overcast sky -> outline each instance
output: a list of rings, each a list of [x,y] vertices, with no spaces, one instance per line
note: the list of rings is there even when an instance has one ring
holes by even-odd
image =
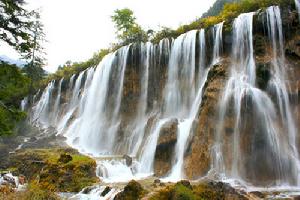
[[[173,28],[177,28],[178,26],[192,21],[198,17],[210,7],[216,0],[123,0],[33,0],[27,0],[28,4],[27,6],[31,8],[42,8],[42,22],[44,23],[47,42],[45,47],[47,62],[46,70],[53,72],[57,69],[58,65],[63,64],[68,60],[75,61],[82,61],[91,57],[93,53],[102,48],[107,48],[111,42],[116,41],[115,36],[115,30],[110,18],[114,10],[118,9],[127,8],[133,10],[139,24],[145,29],[152,29],[157,30],[159,26],[165,26]],[[0,55],[6,55],[15,59],[17,55],[11,48],[2,45],[0,48]]]

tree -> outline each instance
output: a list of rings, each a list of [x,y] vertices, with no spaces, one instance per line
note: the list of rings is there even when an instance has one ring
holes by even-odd
[[[15,49],[22,57],[28,61],[28,64],[21,70],[16,66],[0,61],[0,136],[4,134],[11,134],[13,133],[17,123],[25,117],[25,113],[19,110],[21,99],[28,95],[33,93],[34,84],[42,78],[44,74],[44,70],[42,69],[44,62],[42,43],[44,40],[45,36],[43,32],[43,26],[40,20],[39,12],[35,11],[28,11],[24,8],[25,0],[0,0],[0,42],[6,43]]]
[[[33,37],[32,33],[33,29],[32,30],[33,23],[32,18],[34,13],[28,11],[23,8],[24,4],[24,0],[0,0],[0,39],[8,44],[17,50],[20,54],[26,54],[32,50],[33,46]]]
[[[141,26],[136,23],[136,19],[133,13],[133,11],[127,8],[125,8],[120,10],[118,9],[114,11],[114,15],[111,16],[112,21],[115,23],[117,37],[120,41],[122,46],[133,42],[143,42],[147,41],[148,37],[148,35],[141,27]]]
[[[45,35],[43,31],[43,25],[40,20],[40,16],[39,12],[35,11],[32,11],[33,15],[32,26],[32,34],[33,38],[32,42],[32,46],[31,50],[26,53],[23,57],[24,58],[30,62],[28,64],[24,66],[23,70],[31,80],[31,86],[30,88],[33,93],[35,86],[36,85],[44,78],[45,72],[43,69],[44,64],[45,66],[44,49],[42,45],[45,41]]]

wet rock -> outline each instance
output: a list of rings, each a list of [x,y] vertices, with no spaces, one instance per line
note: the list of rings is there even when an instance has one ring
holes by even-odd
[[[251,194],[258,197],[263,199],[264,197],[265,199],[265,195],[261,192],[258,191],[254,191],[249,193]]]
[[[230,60],[224,59],[223,58],[222,62],[212,67],[208,75],[208,80],[205,85],[200,111],[198,118],[196,119],[197,123],[194,129],[194,133],[192,137],[191,142],[188,146],[188,150],[185,154],[185,158],[184,167],[186,175],[190,179],[194,179],[198,178],[207,174],[211,167],[211,154],[212,146],[215,140],[216,124],[218,116],[218,105],[220,97],[227,80],[228,68],[230,64]]]
[[[127,155],[123,155],[123,160],[124,158],[127,166],[131,166],[133,161],[131,157]]]
[[[37,137],[32,137],[27,141],[30,142],[34,142],[38,140]]]
[[[102,197],[104,197],[111,191],[111,187],[108,186],[106,187],[105,188],[101,194]]]
[[[165,124],[161,129],[160,134],[157,145],[155,155],[154,167],[154,171],[156,176],[162,176],[167,174],[170,170],[172,166],[172,161],[174,149],[177,141],[177,129],[178,123],[177,119],[173,119]]]
[[[254,38],[254,47],[255,55],[264,55],[266,52],[266,45],[265,38],[261,35],[255,35]]]
[[[300,44],[299,46],[300,40],[300,36],[296,36],[293,38],[287,43],[285,52],[286,56],[296,59],[299,59],[300,57]]]
[[[270,69],[271,63],[258,63],[257,66],[256,74],[257,76],[257,84],[260,89],[265,90],[267,89],[268,83],[271,78],[271,73]]]
[[[85,194],[89,194],[92,190],[96,189],[96,186],[89,186],[91,187],[87,187],[83,189],[82,193]]]
[[[295,196],[294,195],[293,200],[300,200],[300,196]]]
[[[141,198],[145,192],[143,188],[140,183],[137,182],[133,180],[126,185],[123,191],[119,193],[115,196],[114,200],[136,200],[141,199]]]
[[[157,184],[161,183],[160,179],[156,179],[155,178],[154,183]]]

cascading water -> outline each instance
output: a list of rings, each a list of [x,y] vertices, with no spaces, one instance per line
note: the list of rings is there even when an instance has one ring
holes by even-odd
[[[50,122],[49,116],[51,103],[52,94],[54,87],[54,85],[55,81],[51,81],[47,86],[44,91],[37,104],[32,108],[33,112],[33,113],[30,120],[32,123],[37,125],[42,128],[50,126],[51,123]]]
[[[208,73],[208,69],[205,69],[205,33],[203,29],[199,32],[199,44],[200,48],[199,63],[199,73],[197,79],[199,84],[197,88],[196,83],[189,83],[195,88],[196,92],[196,96],[192,99],[192,103],[188,109],[188,114],[183,118],[185,119],[180,119],[178,126],[178,133],[177,142],[175,147],[175,151],[174,164],[171,171],[170,175],[165,180],[171,180],[175,181],[180,179],[185,178],[183,167],[184,153],[187,147],[188,140],[192,131],[192,127],[193,123],[197,116],[200,105],[201,104],[204,85],[206,81]],[[186,56],[186,58],[189,58],[193,61],[187,62],[182,67],[192,68],[193,72],[196,69],[191,65],[195,65],[195,58],[196,38],[193,37],[192,41],[192,45],[187,45],[191,49],[185,52],[192,52],[191,55]],[[216,34],[216,37],[222,36],[220,34]],[[194,78],[194,73],[193,75],[189,78]],[[219,42],[219,38],[215,38],[218,40]],[[217,31],[218,32],[219,28]]]
[[[61,98],[61,86],[62,88],[63,77],[59,82],[57,94],[55,101],[53,110],[51,114],[51,120],[53,125],[57,124],[58,120],[59,113],[59,109]]]
[[[295,157],[294,162],[296,162],[292,171],[296,176],[298,173],[297,184],[300,179],[300,170],[299,159],[296,140],[297,130],[291,110],[290,105],[287,86],[286,83],[287,77],[285,60],[283,42],[282,24],[280,10],[279,6],[273,6],[275,7],[270,7],[266,10],[267,16],[268,34],[273,51],[272,66],[272,77],[268,84],[268,88],[272,94],[276,94],[276,102],[279,106],[280,113],[283,126],[284,130],[288,133],[289,144],[293,155]]]
[[[22,111],[25,111],[27,109],[28,103],[28,97],[24,97],[26,98],[22,99],[20,107]]]
[[[149,68],[153,58],[154,58],[154,45],[149,42],[145,43],[147,44],[142,44],[141,47],[142,59],[143,75],[141,81],[141,93],[140,98],[138,104],[138,108],[136,118],[134,121],[134,126],[132,135],[129,138],[129,151],[130,155],[135,156],[137,155],[138,151],[140,148],[144,135],[148,119],[147,112],[148,91],[149,73]]]
[[[70,98],[69,102],[65,107],[65,112],[57,126],[58,134],[64,134],[67,138],[67,143],[79,149],[83,152],[98,156],[102,154],[114,156],[114,151],[118,151],[118,147],[123,145],[127,146],[126,150],[120,151],[124,154],[129,154],[137,158],[138,163],[135,168],[137,173],[143,176],[152,174],[157,141],[162,127],[165,123],[175,118],[179,119],[178,130],[178,140],[175,148],[174,165],[170,176],[172,180],[184,178],[183,168],[182,170],[184,154],[188,140],[192,131],[193,122],[197,115],[202,98],[203,89],[207,78],[208,70],[205,65],[206,59],[205,30],[192,31],[182,35],[172,42],[172,47],[167,39],[161,41],[158,47],[150,43],[141,44],[140,48],[141,54],[142,77],[140,83],[141,87],[141,91],[137,107],[137,113],[131,125],[127,126],[126,130],[129,134],[129,141],[120,142],[117,146],[115,142],[121,119],[119,112],[121,104],[123,84],[128,55],[130,46],[124,47],[116,52],[106,56],[96,69],[91,69],[81,72],[75,80],[75,76],[71,77],[69,83],[69,94]],[[168,67],[168,79],[163,94],[163,108],[158,110],[149,112],[157,112],[156,116],[146,140],[143,139],[150,116],[147,111],[149,76],[149,69],[154,62],[157,47],[159,54],[159,62],[166,59],[170,56]],[[101,162],[101,171],[106,171],[105,175],[107,181],[112,179],[106,176],[112,173],[113,167],[110,167],[112,162],[120,170],[131,172],[125,179],[132,178],[134,172],[127,167],[123,162],[118,161],[117,155],[117,160]],[[219,59],[220,54],[222,22],[214,28],[215,41],[214,46],[214,58]],[[197,34],[199,37],[199,63],[196,63],[196,48]],[[120,80],[117,84],[111,85],[115,80]],[[60,99],[59,88],[56,99]],[[59,86],[60,88],[63,80],[61,80]],[[58,105],[55,103],[54,108]],[[196,67],[198,66],[198,74]]]
[[[123,84],[124,74],[129,47],[129,45],[112,54],[106,56],[97,68],[96,67],[95,73],[88,89],[85,102],[82,106],[82,113],[71,124],[66,134],[68,137],[68,143],[78,148],[83,150],[87,153],[90,153],[96,155],[105,154],[113,152],[115,135],[117,131],[119,123],[118,114],[120,107]],[[115,102],[111,102],[113,105],[107,108],[109,96],[108,91],[109,81],[114,81],[110,79],[111,72],[115,75],[120,84],[115,84],[114,92],[111,94],[114,94]],[[112,70],[113,65],[118,67],[116,69]],[[76,90],[76,83],[75,88]]]
[[[214,26],[213,31],[214,42],[213,53],[212,65],[216,64],[216,63],[220,62],[220,57],[222,46],[223,41],[222,36],[223,26],[224,22],[222,22]]]
[[[74,82],[75,78],[75,75],[72,75],[69,82],[69,89],[68,93],[71,98],[70,102],[67,104],[66,113],[57,125],[57,135],[61,134],[65,129],[67,125],[67,124],[78,107],[80,91],[81,84],[83,76],[85,72],[86,71],[82,71],[78,76],[75,82],[75,86],[73,87]]]
[[[178,122],[175,142],[172,147],[171,167],[164,180],[173,181],[185,178],[184,163],[194,131],[198,121],[200,109],[210,69],[222,61],[222,45],[226,43],[223,39],[223,22],[212,27],[212,41],[206,40],[206,35],[211,31],[193,30],[174,39],[163,39],[159,44],[145,43],[126,46],[106,56],[97,67],[92,67],[68,79],[62,79],[58,82],[51,81],[32,110],[31,121],[42,128],[53,126],[57,129],[57,133],[66,137],[69,145],[78,149],[82,152],[94,156],[98,164],[97,174],[105,182],[120,182],[155,174],[157,147],[168,123]],[[234,21],[233,28],[230,74],[219,103],[219,119],[214,142],[212,168],[225,179],[231,178],[257,185],[298,185],[299,166],[297,144],[297,130],[291,110],[287,82],[288,76],[285,70],[285,63],[280,11],[278,7],[272,7],[266,10],[266,28],[273,52],[270,68],[271,76],[266,88],[259,88],[253,43],[253,13],[242,14]],[[122,155],[130,155],[133,164],[128,164]],[[127,105],[132,100],[134,105]]]
[[[171,49],[168,72],[168,78],[164,92],[164,108],[161,114],[162,118],[159,118],[154,124],[152,134],[148,138],[141,157],[140,173],[153,173],[154,156],[159,135],[161,129],[164,124],[172,119],[177,118],[184,120],[184,119],[189,117],[190,110],[194,100],[196,87],[195,81],[196,51],[196,41],[197,31],[191,31],[180,36],[174,41]],[[185,146],[186,139],[185,141],[178,139],[180,146],[182,146],[181,141]],[[181,134],[187,135],[191,132],[187,130]],[[181,166],[180,162],[177,166]]]
[[[256,87],[256,68],[253,51],[253,38],[252,33],[253,13],[241,14],[234,22],[233,31],[232,66],[230,77],[225,88],[220,104],[220,121],[217,129],[216,142],[214,148],[215,153],[213,167],[224,177],[248,181],[257,184],[270,184],[274,185],[287,184],[295,184],[296,171],[291,169],[297,168],[293,151],[290,148],[290,142],[285,140],[284,136],[280,135],[278,124],[278,119],[275,106],[271,99],[266,92]],[[234,127],[230,136],[224,134],[227,123],[233,123]],[[280,19],[277,17],[270,16],[270,12],[275,9],[278,12],[277,8],[272,7],[267,10],[268,20]],[[285,85],[276,78],[276,71],[273,78],[278,85]],[[249,128],[255,126],[255,130],[250,131]],[[286,92],[286,87],[280,89]],[[269,81],[272,86],[274,81]],[[279,101],[286,101],[282,99]],[[277,98],[283,98],[282,96]]]

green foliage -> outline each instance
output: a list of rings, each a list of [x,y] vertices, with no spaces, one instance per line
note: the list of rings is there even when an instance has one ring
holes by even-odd
[[[200,18],[196,20],[189,24],[180,26],[177,30],[173,30],[169,29],[159,31],[154,37],[153,42],[157,43],[160,40],[167,37],[176,37],[191,30],[211,27],[212,26],[223,21],[230,22],[240,14],[243,13],[256,11],[260,9],[264,9],[270,6],[274,5],[278,5],[284,7],[294,4],[294,0],[221,0],[216,2],[216,6],[213,6],[210,11],[203,15],[206,18]]]
[[[113,12],[116,13],[112,16],[111,17],[112,21],[114,22],[117,29],[117,33],[119,32],[123,33],[124,32],[128,32],[136,23],[135,21],[136,19],[133,14],[133,11],[127,8],[125,8],[120,10],[118,9]]]
[[[0,136],[5,135],[12,134],[17,123],[26,117],[26,114],[17,109],[19,106],[21,99],[28,94],[29,88],[29,79],[21,73],[20,69],[14,65],[10,65],[6,63],[0,62]]]
[[[29,11],[24,8],[25,0],[1,0],[0,3],[0,39],[8,44],[14,48],[20,53],[26,56],[31,53],[33,49],[37,46],[35,32],[40,31],[42,32],[42,29],[36,29],[36,23],[35,23],[37,15],[37,11]],[[42,28],[41,26],[38,27]]]
[[[136,19],[134,16],[133,11],[127,8],[125,8],[120,10],[118,9],[114,11],[114,15],[111,16],[111,18],[116,27],[117,31],[116,30],[117,37],[120,41],[120,46],[126,45],[133,42],[144,42],[148,40],[148,34],[141,27],[141,26],[136,23]]]
[[[201,18],[207,18],[205,17],[215,16],[219,14],[223,9],[224,5],[228,3],[237,2],[241,0],[217,0],[209,10],[203,14]]]
[[[98,65],[104,57],[105,56],[111,52],[111,50],[107,49],[101,49],[99,52],[95,53],[94,53],[93,57],[83,62],[76,62],[72,63],[71,61],[67,61],[63,66],[59,66],[58,70],[54,73],[49,75],[46,79],[43,80],[43,85],[47,84],[50,81],[54,79],[54,80],[58,80],[64,77],[65,78],[69,78],[74,74],[76,74],[90,67],[94,67]]]
[[[18,67],[14,65],[10,65],[6,63],[0,62],[0,99],[2,103],[8,106],[15,106],[15,107],[19,106],[19,103],[22,98],[28,94],[29,84],[30,80],[25,76],[23,75]]]
[[[25,191],[23,195],[24,200],[57,200],[61,199],[55,194],[55,192],[47,190],[42,189],[39,185],[40,184],[35,183],[31,183],[31,185],[30,183],[26,192]]]
[[[10,109],[3,105],[0,105],[0,136],[3,135],[10,135],[14,133],[14,129],[16,125],[20,120],[25,119],[26,115],[25,113],[20,111],[16,109]]]
[[[170,29],[172,28],[165,27],[161,27],[161,30],[155,33],[154,37],[152,38],[151,42],[155,43],[159,43],[159,41],[165,38],[174,38],[178,36],[178,33],[174,30]]]

